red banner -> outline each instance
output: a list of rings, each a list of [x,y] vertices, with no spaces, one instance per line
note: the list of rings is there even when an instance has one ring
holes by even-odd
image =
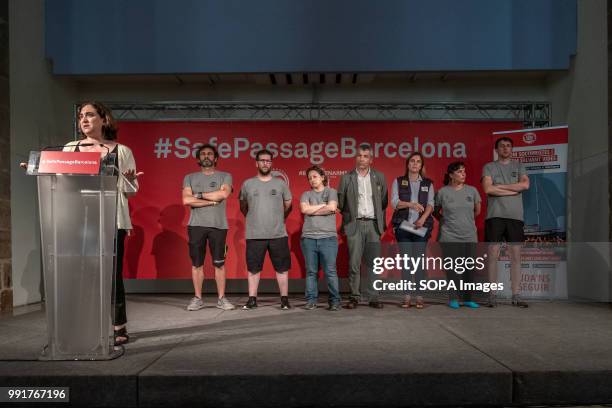
[[[293,211],[286,221],[292,254],[291,278],[303,278],[303,259],[299,244],[303,218],[299,211],[299,199],[302,193],[310,188],[304,173],[314,163],[330,173],[330,185],[337,188],[341,175],[354,168],[356,150],[360,143],[367,142],[372,146],[374,153],[373,167],[385,173],[390,191],[393,179],[404,174],[406,157],[414,150],[424,154],[427,176],[433,179],[436,190],[440,188],[447,165],[457,159],[466,162],[467,183],[480,188],[479,180],[483,165],[491,160],[492,132],[499,130],[518,129],[523,126],[516,122],[353,122],[276,122],[124,122],[120,124],[120,142],[133,149],[139,171],[145,172],[139,180],[141,190],[130,202],[134,231],[126,243],[125,278],[160,279],[191,279],[191,269],[186,233],[189,210],[181,204],[182,181],[186,174],[199,171],[194,154],[198,146],[204,143],[216,144],[220,155],[218,169],[232,173],[234,192],[227,201],[228,230],[227,241],[229,248],[226,263],[227,278],[246,278],[245,257],[245,219],[239,210],[238,193],[244,180],[257,174],[253,155],[264,146],[275,153],[273,167],[275,174],[288,182],[293,195]],[[341,235],[337,269],[340,277],[347,277],[347,247]],[[274,278],[274,272],[267,258],[261,278]],[[208,255],[205,262],[205,274],[207,278],[215,276]],[[382,240],[393,241],[393,234],[389,229]],[[481,233],[483,221],[482,214],[476,222]],[[388,222],[393,211],[388,207]]]
[[[41,151],[38,173],[61,174],[87,174],[94,175],[99,173],[100,169],[100,164],[101,158],[100,153],[94,152],[73,152],[51,151]]]

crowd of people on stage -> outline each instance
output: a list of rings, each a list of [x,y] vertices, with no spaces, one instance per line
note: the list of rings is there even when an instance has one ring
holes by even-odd
[[[370,145],[362,144],[357,151],[354,169],[341,177],[337,190],[330,188],[325,170],[317,166],[309,167],[305,173],[311,188],[301,194],[299,208],[304,217],[301,239],[301,248],[305,263],[305,310],[317,309],[318,303],[318,271],[322,268],[328,285],[328,311],[338,311],[341,307],[336,261],[338,253],[336,214],[342,215],[341,232],[346,238],[349,260],[348,276],[350,292],[344,308],[357,309],[363,296],[371,308],[384,308],[378,293],[369,285],[361,285],[362,265],[366,265],[364,276],[371,282],[371,260],[380,255],[380,240],[387,227],[386,210],[389,204],[393,209],[391,224],[400,253],[421,257],[431,237],[435,218],[439,220],[439,240],[445,257],[476,256],[477,232],[475,221],[481,210],[481,196],[476,188],[466,184],[466,166],[460,161],[449,164],[444,179],[444,186],[435,191],[433,180],[426,177],[424,157],[416,151],[409,155],[403,172],[392,180],[389,198],[386,175],[372,167],[373,153]],[[256,175],[244,181],[239,191],[240,210],[246,219],[246,264],[248,272],[248,299],[243,309],[256,309],[258,287],[266,253],[271,260],[279,287],[281,310],[289,309],[288,281],[291,259],[285,219],[291,210],[292,195],[285,181],[272,176],[273,153],[263,148],[255,156]],[[191,209],[187,229],[194,295],[187,307],[190,312],[203,308],[202,292],[205,246],[208,245],[214,268],[218,297],[216,306],[224,311],[236,308],[225,295],[225,267],[227,223],[226,203],[233,189],[232,174],[217,169],[219,155],[214,145],[206,144],[198,149],[196,156],[200,170],[185,176],[182,188],[182,203]],[[513,140],[503,136],[494,143],[498,159],[484,165],[481,181],[483,190],[487,196],[487,211],[485,223],[485,241],[489,243],[487,256],[489,280],[496,283],[500,242],[507,242],[511,261],[512,306],[528,307],[520,295],[521,245],[524,241],[522,192],[529,188],[529,179],[523,164],[512,159]],[[117,142],[117,127],[109,109],[97,102],[84,102],[76,111],[81,140],[66,144],[66,151],[95,151],[103,155],[113,152],[117,154],[120,174],[118,178],[117,257],[115,277],[115,344],[123,344],[129,342],[121,266],[125,238],[132,228],[126,199],[138,190],[136,166],[131,149]],[[449,293],[449,308],[480,307],[470,296],[471,292],[458,290]],[[425,307],[424,294],[417,290],[405,293],[400,307]],[[449,269],[447,279],[468,281],[472,278],[468,272],[460,276]],[[419,281],[425,277],[421,267],[416,273],[405,273],[404,279]],[[490,292],[487,303],[491,308],[497,305],[495,292]]]

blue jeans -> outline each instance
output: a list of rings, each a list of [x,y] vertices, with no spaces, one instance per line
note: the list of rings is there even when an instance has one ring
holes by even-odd
[[[319,265],[322,266],[327,282],[329,294],[329,304],[340,304],[339,286],[336,268],[336,261],[338,250],[338,242],[336,237],[316,239],[308,238],[301,238],[301,244],[302,252],[305,260],[306,276],[305,282],[306,284],[305,296],[308,303],[316,303],[318,298],[318,277]]]
[[[394,231],[396,239],[398,243],[398,247],[400,255],[407,254],[411,257],[419,257],[425,253],[429,236],[422,237],[403,230],[398,227],[395,227]],[[407,270],[402,270],[402,278],[411,281],[416,282],[416,290],[412,291],[412,292],[406,290],[405,295],[413,294],[420,295],[423,293],[419,288],[419,281],[425,278],[426,271],[422,268],[418,267],[414,274],[412,274]]]

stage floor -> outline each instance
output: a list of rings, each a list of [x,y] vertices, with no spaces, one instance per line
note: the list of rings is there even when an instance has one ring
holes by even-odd
[[[390,302],[380,311],[363,305],[355,310],[326,311],[323,303],[314,311],[303,310],[304,300],[292,298],[293,310],[281,311],[278,297],[261,296],[258,309],[226,311],[216,309],[210,296],[205,299],[207,308],[189,313],[185,309],[190,295],[128,295],[128,316],[131,339],[122,357],[112,361],[41,362],[36,361],[45,342],[46,328],[44,313],[40,306],[22,307],[0,318],[0,386],[70,386],[71,406],[250,406],[298,407],[303,406],[410,406],[599,404],[612,402],[612,309],[609,305],[561,302],[531,302],[529,309],[519,309],[503,304],[494,309],[451,309],[442,304],[433,304],[422,310],[402,309]],[[228,296],[237,305],[243,305],[247,298]]]

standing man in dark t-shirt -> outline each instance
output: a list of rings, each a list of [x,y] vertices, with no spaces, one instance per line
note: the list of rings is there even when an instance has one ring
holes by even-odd
[[[281,309],[286,310],[290,308],[288,297],[288,271],[291,267],[291,259],[285,220],[291,209],[292,196],[287,184],[282,180],[272,176],[272,153],[265,149],[258,151],[255,158],[258,175],[244,181],[240,191],[240,209],[246,218],[246,259],[248,274],[248,282],[249,298],[243,309],[253,309],[257,307],[257,291],[266,253],[269,252],[270,259],[275,270],[281,298]]]
[[[202,309],[204,305],[202,298],[202,287],[204,280],[203,268],[205,252],[205,248],[207,241],[214,268],[218,295],[216,307],[225,310],[231,310],[235,308],[225,296],[225,287],[226,279],[224,266],[226,253],[226,238],[228,227],[226,212],[226,200],[232,190],[232,176],[228,173],[217,170],[218,153],[215,147],[206,143],[197,150],[198,164],[202,167],[199,172],[189,174],[184,178],[182,194],[183,204],[190,207],[191,211],[188,227],[189,245],[189,252],[192,263],[192,277],[195,295],[187,306],[187,310],[192,311]]]
[[[485,164],[481,180],[484,191],[487,195],[487,214],[485,222],[485,241],[489,243],[488,254],[488,263],[489,279],[492,283],[497,281],[497,264],[501,242],[505,240],[509,247],[511,266],[512,305],[519,307],[529,307],[520,297],[521,261],[521,248],[524,241],[524,224],[522,192],[529,189],[529,179],[524,166],[518,161],[512,159],[513,140],[507,137],[502,137],[497,140],[495,144],[498,160]],[[496,307],[495,293],[491,291],[488,307]]]

